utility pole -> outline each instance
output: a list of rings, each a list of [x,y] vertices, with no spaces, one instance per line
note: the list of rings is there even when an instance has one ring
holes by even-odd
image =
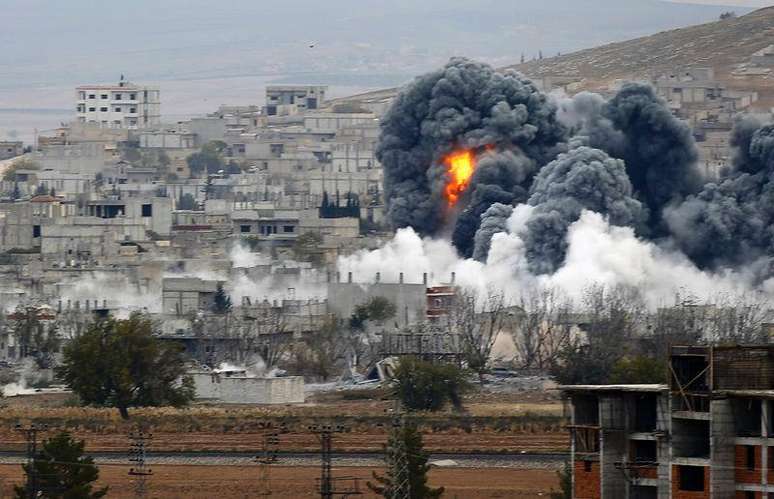
[[[38,495],[38,486],[34,460],[37,452],[37,439],[38,433],[47,431],[47,425],[43,425],[39,426],[34,424],[25,427],[17,423],[15,429],[24,435],[26,443],[26,450],[27,464],[25,468],[26,479],[25,490],[25,494],[28,499],[35,499]]]
[[[320,424],[308,426],[309,431],[317,435],[321,445],[321,475],[318,481],[318,489],[321,499],[332,499],[338,496],[344,498],[354,495],[362,495],[358,483],[357,478],[345,477],[333,478],[332,473],[332,435],[335,433],[341,433],[348,432],[349,428],[342,425]],[[336,483],[353,482],[350,487],[337,486]]]
[[[411,489],[408,457],[408,450],[405,444],[405,413],[399,400],[394,401],[392,432],[392,439],[393,445],[391,462],[388,463],[390,467],[390,473],[393,478],[392,490],[390,497],[393,499],[411,499]]]
[[[288,432],[284,424],[277,426],[270,422],[265,423],[259,423],[259,428],[264,430],[262,437],[262,448],[260,454],[255,458],[259,465],[259,481],[256,496],[269,497],[272,493],[270,485],[270,465],[276,463],[279,450],[279,438],[280,434]]]
[[[129,433],[130,444],[129,457],[129,461],[136,464],[128,471],[129,476],[134,477],[135,498],[145,498],[147,493],[147,478],[152,475],[152,470],[146,466],[146,441],[151,439],[153,435],[145,433],[141,430]]]

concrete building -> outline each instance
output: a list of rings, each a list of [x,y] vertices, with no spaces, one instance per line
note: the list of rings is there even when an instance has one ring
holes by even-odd
[[[194,381],[197,399],[207,399],[228,404],[257,404],[264,405],[305,403],[303,377],[299,376],[269,378],[252,376],[244,371],[223,371],[219,372],[195,372],[190,374]]]
[[[342,128],[374,123],[378,120],[373,113],[344,113],[322,112],[317,112],[305,114],[303,123],[304,129],[313,133],[327,133],[334,134]]]
[[[162,299],[163,313],[174,316],[179,316],[197,312],[201,310],[208,310],[212,308],[219,281],[209,280],[193,277],[167,277],[162,280]]]
[[[188,130],[177,127],[140,131],[139,136],[140,148],[182,149],[193,149],[197,147],[196,135]]]
[[[332,281],[328,283],[327,295],[329,311],[340,317],[350,317],[354,311],[356,306],[364,303],[373,297],[382,297],[387,299],[396,306],[396,315],[390,322],[402,327],[426,321],[427,314],[427,284],[405,283],[401,273],[398,282],[382,282],[380,274],[376,275],[374,281],[369,283],[353,282],[351,273],[349,273],[345,282]]]
[[[603,498],[766,498],[774,495],[774,345],[761,346],[697,347],[673,347],[669,359],[670,384],[666,385],[577,385],[560,387],[570,403],[572,445],[573,497],[580,499]]]
[[[301,85],[270,85],[266,87],[265,114],[269,116],[274,116],[286,114],[297,114],[294,112],[283,112],[284,109],[295,107],[296,112],[319,109],[325,103],[325,95],[328,89],[327,86]]]
[[[123,79],[115,85],[83,85],[76,88],[76,103],[77,121],[81,123],[89,123],[104,128],[142,129],[159,125],[161,117],[160,106],[160,91],[158,87],[136,85]]]
[[[24,151],[23,143],[20,141],[0,141],[0,161],[16,157],[21,155]]]

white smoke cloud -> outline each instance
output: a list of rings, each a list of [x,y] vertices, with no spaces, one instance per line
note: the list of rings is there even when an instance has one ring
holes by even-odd
[[[231,261],[234,268],[250,268],[262,265],[266,265],[271,263],[271,258],[260,253],[252,252],[245,244],[238,243],[233,246],[229,254],[229,258]]]
[[[359,252],[339,259],[338,268],[343,275],[351,271],[355,282],[372,282],[377,271],[385,282],[397,282],[399,272],[404,272],[405,282],[421,282],[422,273],[428,273],[430,285],[448,282],[452,271],[456,273],[456,283],[482,293],[490,288],[501,290],[509,300],[516,301],[525,291],[539,287],[557,287],[574,299],[580,299],[585,289],[592,284],[636,286],[640,288],[651,307],[661,306],[671,301],[677,292],[688,292],[699,298],[709,299],[719,293],[738,293],[754,291],[751,277],[737,272],[714,273],[700,270],[682,254],[637,238],[631,228],[612,226],[598,213],[584,211],[579,220],[571,225],[567,237],[569,246],[566,261],[554,274],[537,276],[528,272],[524,244],[521,238],[533,208],[526,205],[518,205],[508,220],[508,231],[494,235],[486,264],[459,258],[449,241],[420,238],[411,228],[400,229],[392,240],[376,250]],[[769,293],[774,289],[774,282],[764,284],[762,291]]]
[[[108,308],[114,309],[114,315],[121,318],[127,317],[131,312],[145,310],[152,313],[161,311],[160,288],[152,285],[152,289],[143,289],[133,283],[125,275],[101,272],[97,272],[88,276],[60,285],[60,294],[64,307],[69,300],[72,307],[79,301],[80,307],[84,308],[86,299],[93,305],[95,299],[100,307],[106,302]]]

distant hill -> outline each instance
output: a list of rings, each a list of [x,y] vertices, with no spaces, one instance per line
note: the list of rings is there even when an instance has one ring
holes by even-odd
[[[635,80],[646,79],[653,75],[668,72],[678,67],[711,67],[715,69],[717,78],[734,88],[756,89],[761,97],[759,107],[774,106],[774,74],[767,77],[738,76],[732,74],[737,64],[746,62],[753,53],[774,43],[774,6],[757,10],[743,16],[689,27],[660,32],[652,35],[621,42],[612,43],[559,56],[507,66],[503,69],[514,68],[534,78],[545,76],[573,76],[583,80],[581,88],[592,90],[604,88],[616,80]],[[386,89],[343,99],[349,101],[360,101],[394,95],[397,89]]]
[[[653,35],[622,42],[613,43],[560,56],[509,66],[533,77],[556,75],[581,77],[585,79],[584,87],[591,89],[606,85],[617,79],[640,79],[681,67],[689,66],[714,68],[718,78],[734,88],[757,88],[768,105],[774,105],[774,75],[763,77],[740,76],[731,74],[737,65],[747,61],[754,52],[774,43],[774,7],[769,7],[738,17],[685,28],[661,32]]]
[[[297,0],[289,2],[186,0],[136,0],[130,5],[107,6],[92,0],[3,0],[3,10],[11,16],[0,32],[0,65],[3,69],[0,89],[116,80],[122,73],[137,81],[189,80],[256,75],[275,75],[303,83],[324,83],[381,87],[401,83],[414,75],[439,65],[453,55],[464,55],[500,66],[518,61],[521,56],[553,55],[716,19],[727,7],[682,4],[651,0],[399,0]],[[732,8],[742,14],[750,9]]]

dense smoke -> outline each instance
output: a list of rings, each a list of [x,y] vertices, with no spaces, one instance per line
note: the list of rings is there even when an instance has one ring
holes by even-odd
[[[666,210],[665,217],[678,247],[702,267],[734,266],[757,263],[762,279],[771,275],[769,260],[774,251],[774,131],[774,125],[759,126],[756,130],[756,122],[749,120],[741,120],[732,134],[736,149],[733,165],[718,182],[708,183],[701,192],[679,205]]]
[[[474,238],[474,247],[473,258],[478,261],[485,262],[491,246],[491,241],[494,235],[498,233],[502,233],[507,231],[507,223],[513,212],[512,206],[499,203],[495,203],[488,208],[481,218],[481,222]]]
[[[475,234],[481,223],[481,218],[490,206],[496,203],[501,204],[516,204],[526,202],[528,197],[528,187],[537,170],[536,163],[519,152],[504,151],[485,153],[479,160],[474,173],[469,191],[466,197],[467,207],[460,213],[452,235],[452,242],[462,256],[469,257],[474,257]]]
[[[735,158],[721,170],[720,179],[706,184],[698,168],[698,152],[690,128],[677,118],[649,84],[627,83],[609,100],[588,92],[569,98],[547,100],[531,83],[515,73],[497,74],[490,67],[456,58],[440,70],[419,78],[401,93],[385,119],[378,154],[384,166],[389,220],[397,227],[411,227],[415,232],[399,231],[392,243],[377,251],[340,260],[340,266],[352,271],[388,272],[384,263],[394,261],[397,273],[409,258],[401,250],[412,254],[412,273],[456,273],[474,287],[495,284],[508,289],[552,283],[576,290],[592,282],[644,286],[648,294],[661,300],[679,289],[749,290],[756,287],[770,293],[774,278],[774,176],[774,126],[765,126],[751,118],[740,119],[731,136]],[[443,160],[450,151],[473,150],[477,160],[471,180],[452,211],[443,196],[450,177]],[[446,240],[452,227],[451,246]]]
[[[533,184],[529,204],[535,207],[527,224],[527,230],[524,239],[530,269],[534,274],[551,273],[557,270],[564,261],[568,244],[566,239],[569,226],[579,219],[583,210],[589,210],[605,215],[611,224],[641,228],[646,217],[642,204],[632,197],[632,188],[622,161],[611,158],[601,150],[581,146],[563,154],[540,170]]]
[[[587,93],[577,94],[569,105],[565,103],[561,117],[573,126],[579,140],[592,147],[604,150],[612,157],[623,160],[635,197],[646,205],[649,215],[649,226],[653,236],[665,235],[661,215],[664,207],[700,190],[703,181],[696,164],[698,156],[696,146],[689,127],[683,122],[675,118],[663,100],[657,96],[652,86],[638,83],[628,83],[607,103],[599,96]]]
[[[382,121],[382,132],[376,155],[384,167],[388,218],[396,228],[411,226],[422,234],[431,235],[439,233],[450,213],[442,192],[449,178],[442,159],[454,149],[473,149],[477,155],[488,148],[503,153],[491,159],[492,173],[482,172],[473,177],[462,203],[469,211],[462,217],[465,227],[456,238],[462,253],[469,257],[472,253],[474,235],[482,213],[494,202],[511,203],[528,190],[529,181],[537,168],[555,156],[558,144],[565,140],[566,130],[556,119],[555,106],[532,83],[513,71],[497,72],[489,66],[462,58],[454,58],[441,69],[417,78],[401,92]],[[512,177],[503,183],[503,174],[517,172],[521,182]]]

